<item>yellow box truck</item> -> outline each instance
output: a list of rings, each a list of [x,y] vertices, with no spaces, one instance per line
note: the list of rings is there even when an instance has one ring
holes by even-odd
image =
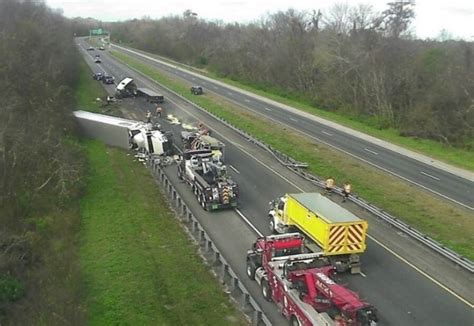
[[[314,251],[319,251],[329,258],[338,271],[351,270],[351,273],[360,273],[360,262],[359,255],[366,250],[366,234],[368,226],[367,222],[361,219],[321,194],[317,193],[299,193],[297,194],[287,194],[277,200],[270,203],[269,220],[269,225],[272,232],[287,233],[296,228],[314,242],[317,247],[309,243],[308,247]]]

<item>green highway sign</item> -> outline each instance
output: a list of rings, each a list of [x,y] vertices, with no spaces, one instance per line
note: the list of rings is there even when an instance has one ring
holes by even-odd
[[[90,30],[90,34],[93,35],[100,35],[107,34],[109,33],[101,28],[97,28],[99,29],[94,29]]]

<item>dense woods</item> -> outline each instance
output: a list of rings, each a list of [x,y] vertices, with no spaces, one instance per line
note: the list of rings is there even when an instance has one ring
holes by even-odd
[[[388,4],[386,11],[376,12],[369,6],[336,5],[328,11],[301,12],[290,10],[273,14],[251,24],[226,24],[201,20],[187,10],[182,16],[168,17],[157,20],[143,19],[103,25],[110,30],[114,40],[194,65],[205,67],[223,76],[235,79],[288,96],[296,97],[321,108],[339,112],[380,128],[395,127],[403,135],[434,139],[451,146],[474,148],[474,47],[473,42],[449,40],[418,40],[410,32],[410,24],[414,18],[414,4],[396,2]],[[85,30],[86,21],[76,23],[77,31]]]
[[[81,190],[84,161],[82,153],[73,137],[74,127],[71,112],[74,106],[73,95],[78,57],[68,22],[61,16],[36,1],[0,1],[0,324],[26,325],[36,323],[51,324],[81,322],[81,311],[78,307],[78,291],[73,290],[79,277],[79,269],[75,264],[75,232],[79,224],[77,200]]]

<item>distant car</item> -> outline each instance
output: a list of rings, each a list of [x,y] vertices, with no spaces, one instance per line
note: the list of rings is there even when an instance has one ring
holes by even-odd
[[[95,57],[95,58],[100,57],[100,54],[96,54]]]
[[[191,93],[195,95],[202,95],[203,93],[203,88],[200,86],[196,86],[196,85],[191,87]]]
[[[102,46],[98,48],[100,49],[99,50],[103,51],[106,49]]]
[[[105,84],[114,84],[115,78],[112,76],[105,75],[102,79],[102,82]]]
[[[96,50],[92,47],[89,47],[88,46],[87,51],[93,51]]]
[[[103,79],[104,77],[104,75],[100,72],[96,72],[98,73],[94,73],[92,77],[94,79],[99,81]]]
[[[95,57],[94,62],[97,63],[101,63],[101,61],[100,57]]]

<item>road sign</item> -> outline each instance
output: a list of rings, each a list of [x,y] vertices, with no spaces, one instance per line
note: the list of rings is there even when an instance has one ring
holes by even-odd
[[[90,30],[90,34],[93,35],[101,35],[109,33],[101,28],[97,28],[99,29],[94,29]]]

